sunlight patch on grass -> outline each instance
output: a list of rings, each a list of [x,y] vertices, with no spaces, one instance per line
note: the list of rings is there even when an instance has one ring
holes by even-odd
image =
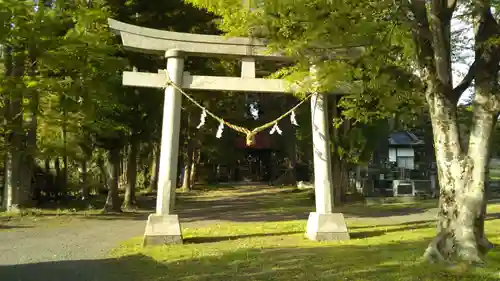
[[[489,214],[500,213],[500,203],[495,203],[493,204],[489,204],[487,209],[487,213]]]

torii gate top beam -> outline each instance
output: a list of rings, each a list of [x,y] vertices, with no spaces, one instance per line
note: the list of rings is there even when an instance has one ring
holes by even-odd
[[[239,57],[253,57],[257,59],[280,61],[281,60],[291,60],[291,58],[278,54],[271,54],[267,51],[266,44],[261,40],[257,39],[237,37],[227,38],[223,36],[194,34],[159,30],[128,24],[112,19],[108,19],[110,29],[121,36],[124,47],[130,50],[146,53],[164,55],[166,50],[176,49],[180,50],[188,55],[196,56]]]
[[[224,57],[238,57],[236,58],[251,57],[260,60],[285,61],[291,61],[294,59],[279,53],[269,53],[265,41],[261,39],[237,37],[229,37],[214,35],[207,35],[186,33],[167,31],[142,27],[125,23],[112,19],[108,19],[110,29],[121,36],[124,47],[130,50],[145,53],[164,55],[165,51],[175,49],[180,50],[188,55],[195,56]],[[339,48],[333,48],[335,51],[334,57],[352,57],[358,56],[363,51],[363,47]]]

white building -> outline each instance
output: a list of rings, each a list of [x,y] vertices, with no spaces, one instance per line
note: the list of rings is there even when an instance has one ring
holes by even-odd
[[[421,140],[412,133],[408,132],[394,132],[389,137],[389,154],[388,156],[389,162],[394,163],[400,168],[415,169],[415,146],[420,146],[424,144]]]

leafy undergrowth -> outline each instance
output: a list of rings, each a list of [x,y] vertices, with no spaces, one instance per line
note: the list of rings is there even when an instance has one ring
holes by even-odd
[[[435,233],[433,223],[424,221],[375,227],[348,221],[349,230],[352,240],[343,242],[312,242],[303,237],[306,221],[293,221],[249,223],[226,222],[201,228],[183,228],[184,245],[175,245],[141,248],[141,238],[136,238],[124,243],[111,253],[113,264],[119,265],[132,280],[176,280],[180,281],[229,280],[271,280],[282,281],[297,280],[306,281],[329,280],[396,280],[400,281],[429,280],[500,280],[500,250],[496,249],[489,253],[487,259],[488,265],[484,268],[468,268],[461,266],[446,269],[420,261],[421,257],[429,241]],[[491,240],[495,243],[500,243],[500,220],[488,220],[486,226]],[[498,204],[489,209],[498,209]]]

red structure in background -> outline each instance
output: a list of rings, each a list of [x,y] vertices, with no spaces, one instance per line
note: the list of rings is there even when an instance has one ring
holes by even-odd
[[[256,135],[253,143],[251,146],[247,146],[246,141],[246,136],[238,135],[235,139],[235,149],[239,151],[238,155],[239,159],[234,161],[236,162],[231,165],[231,171],[229,177],[231,181],[237,181],[269,182],[272,177],[272,167],[271,163],[273,150],[275,152],[275,144],[272,136],[265,132]]]
[[[241,149],[254,149],[258,150],[265,149],[272,149],[274,148],[270,135],[265,133],[260,133],[255,136],[255,138],[254,143],[250,146],[246,146],[246,137],[244,136],[238,136],[236,139],[236,148]]]

